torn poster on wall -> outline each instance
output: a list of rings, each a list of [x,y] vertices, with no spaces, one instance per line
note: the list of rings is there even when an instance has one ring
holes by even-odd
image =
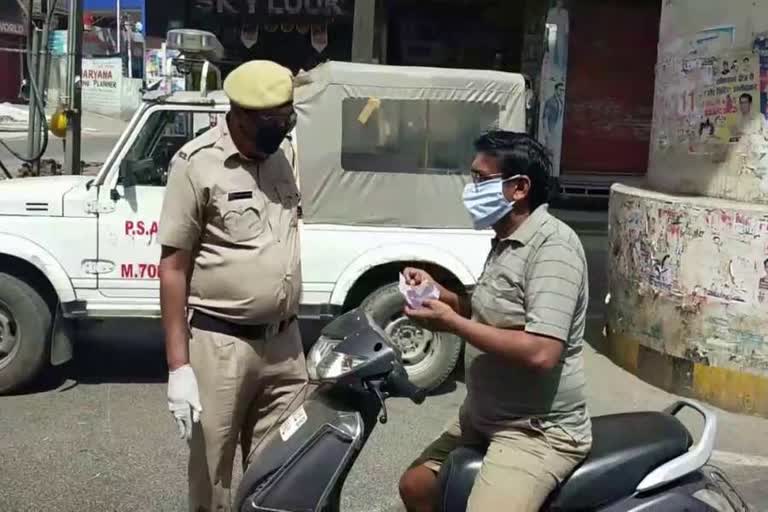
[[[761,132],[763,125],[759,101],[760,81],[759,58],[750,50],[734,52],[730,51],[712,55],[690,53],[683,56],[668,56],[661,61],[658,74],[656,109],[656,114],[658,121],[657,140],[664,138],[667,145],[679,145],[688,146],[690,153],[714,154],[719,146],[738,142],[746,134]]]
[[[696,34],[693,40],[693,50],[700,54],[709,55],[714,55],[732,48],[735,40],[735,27],[731,25],[727,26],[720,26],[708,28],[700,31]]]
[[[612,273],[634,282],[640,282],[656,293],[681,297],[695,295],[719,302],[747,304],[768,304],[768,215],[761,211],[737,211],[699,207],[658,200],[640,201],[623,197],[612,203],[611,234]]]
[[[711,69],[713,77],[712,84],[701,89],[701,111],[702,119],[699,129],[699,142],[717,143],[722,142],[733,143],[739,141],[742,136],[759,131],[762,127],[759,105],[759,71],[758,58],[751,51],[724,54],[713,62]]]

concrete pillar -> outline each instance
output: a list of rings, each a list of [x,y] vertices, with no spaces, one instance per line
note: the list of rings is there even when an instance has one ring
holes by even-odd
[[[756,2],[752,0],[681,0],[663,3],[650,164],[648,179],[653,188],[674,193],[691,194],[768,204],[768,163],[765,122],[765,91],[768,86],[768,62],[764,62],[762,74],[758,48],[768,49],[768,45],[762,42],[761,35],[768,35],[768,2]],[[745,116],[740,111],[740,101],[746,100],[746,94],[751,98],[751,111]]]
[[[609,289],[606,350],[610,358],[660,388],[707,401],[724,409],[768,416],[768,132],[765,121],[768,74],[768,41],[761,34],[768,31],[768,3],[745,0],[679,0],[663,3],[647,190],[615,185],[612,189],[609,222]],[[766,55],[761,66],[763,47]]]

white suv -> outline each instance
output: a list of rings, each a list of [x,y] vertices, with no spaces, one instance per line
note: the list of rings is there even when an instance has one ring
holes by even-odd
[[[363,303],[399,345],[412,380],[429,389],[441,384],[455,367],[463,344],[454,336],[426,331],[401,316],[403,302],[397,287],[398,274],[406,265],[419,265],[453,288],[471,288],[482,270],[491,233],[473,231],[460,199],[471,159],[473,138],[488,125],[524,132],[526,92],[523,76],[490,71],[410,68],[329,62],[298,78],[296,104],[300,119],[288,150],[294,153],[302,201],[301,233],[303,284],[300,318],[306,345],[312,344],[322,323],[343,311]],[[157,225],[163,198],[169,160],[184,143],[222,120],[230,104],[219,90],[206,96],[188,92],[145,99],[96,177],[70,175],[0,181],[0,392],[8,392],[30,381],[48,364],[58,365],[72,358],[73,326],[90,319],[160,316],[159,298]]]

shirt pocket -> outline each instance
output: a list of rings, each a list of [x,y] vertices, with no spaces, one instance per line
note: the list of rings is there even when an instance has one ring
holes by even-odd
[[[271,236],[271,231],[266,206],[266,201],[258,190],[244,190],[221,193],[215,197],[214,202],[217,213],[221,221],[223,230],[232,241],[237,243],[250,242],[258,240],[265,240]]]
[[[482,278],[473,297],[473,307],[486,322],[498,328],[522,328],[525,324],[525,300],[522,282],[516,276],[497,268],[489,268]]]

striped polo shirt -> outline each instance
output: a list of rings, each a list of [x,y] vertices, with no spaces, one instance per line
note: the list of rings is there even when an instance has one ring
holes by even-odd
[[[583,347],[588,298],[587,264],[583,247],[577,234],[563,222],[549,214],[547,205],[542,205],[534,211],[512,235],[502,240],[494,239],[483,273],[472,296],[473,317],[476,321],[502,329],[517,329],[558,340],[564,344],[561,360],[553,370],[542,372],[511,363],[496,355],[484,353],[468,344],[466,349],[467,397],[464,408],[477,428],[489,432],[531,420],[544,428],[559,426],[579,442],[590,442],[591,426],[584,396],[585,379],[583,361]]]

